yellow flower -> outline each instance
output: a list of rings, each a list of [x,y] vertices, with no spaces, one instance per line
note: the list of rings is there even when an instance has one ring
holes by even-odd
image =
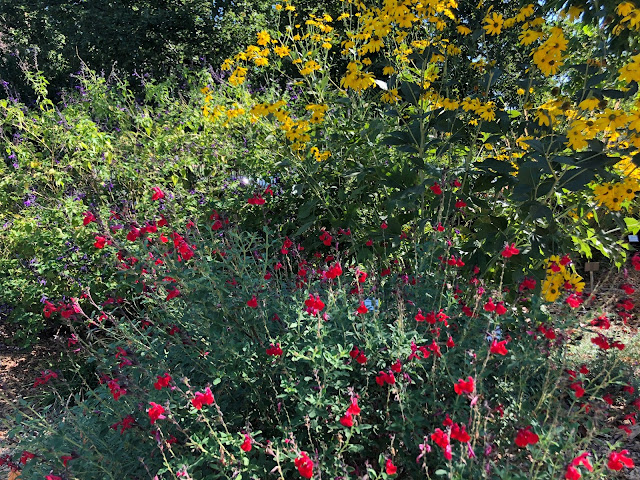
[[[383,69],[383,75],[393,75],[396,71],[394,67],[390,66],[385,66]]]
[[[289,55],[290,51],[289,47],[285,46],[277,46],[274,48],[274,52],[281,58],[282,58]]]
[[[640,54],[631,57],[631,62],[625,65],[619,69],[619,80],[629,83],[633,81],[640,82]]]
[[[484,22],[487,23],[483,27],[487,34],[492,35],[498,35],[501,33],[504,21],[502,14],[495,13],[494,11],[491,17],[485,17]]]
[[[516,92],[517,94],[517,95],[521,96],[525,94],[525,90],[522,88],[518,88]]]
[[[540,126],[551,126],[555,120],[555,116],[549,111],[545,109],[540,108],[536,110],[535,116],[536,120]]]
[[[533,15],[534,11],[534,5],[532,4],[528,4],[520,9],[518,13],[515,18],[517,22],[523,22],[529,17]]]
[[[494,102],[488,102],[476,109],[476,113],[484,120],[488,121],[492,121],[496,119],[495,110],[495,106]]]
[[[270,34],[266,31],[262,31],[257,33],[257,41],[256,43],[261,46],[265,46],[269,44],[271,40]]]
[[[232,69],[233,65],[233,60],[229,58],[225,59],[221,66],[221,69],[224,71],[229,71]]]
[[[591,97],[584,100],[579,103],[579,107],[583,110],[593,110],[597,108],[600,102],[600,100],[596,98],[592,97]]]
[[[616,8],[616,10],[617,14],[624,17],[629,15],[635,8],[635,5],[631,2],[621,2]]]
[[[560,287],[561,285],[561,278],[556,275],[551,276],[547,276],[541,285],[541,292],[546,302],[553,302],[557,300],[561,293]]]
[[[579,150],[587,146],[588,146],[588,142],[583,133],[583,132],[586,127],[586,122],[580,120],[572,122],[570,130],[567,133],[567,145],[575,150]]]
[[[533,30],[523,30],[519,35],[519,39],[520,43],[526,46],[532,44],[536,40],[542,36],[541,32]]]
[[[401,98],[398,94],[398,90],[395,88],[387,90],[387,91],[381,95],[381,100],[386,103],[393,104],[397,103]]]
[[[459,102],[448,98],[443,98],[442,103],[443,107],[447,110],[456,110],[459,106]]]
[[[504,28],[508,29],[512,27],[516,22],[515,16],[504,20]]]
[[[255,65],[261,67],[270,65],[269,64],[269,62],[267,58],[261,57],[255,57],[253,60]]]
[[[364,45],[361,49],[361,54],[366,54],[367,52],[374,53],[379,51],[384,45],[384,43],[381,37],[377,35],[373,35],[368,43]]]
[[[607,108],[604,112],[598,114],[597,118],[595,122],[595,126],[601,131],[606,131],[604,130],[612,131],[625,125],[627,121],[627,115],[623,112],[619,110],[614,110]]]
[[[583,9],[579,7],[575,6],[571,6],[568,10],[567,17],[571,20],[577,20],[583,12]]]
[[[283,6],[280,4],[276,4],[275,7],[276,10],[279,11],[283,9]]]

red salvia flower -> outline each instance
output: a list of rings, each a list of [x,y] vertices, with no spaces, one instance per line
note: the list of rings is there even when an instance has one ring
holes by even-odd
[[[385,471],[387,475],[395,475],[397,472],[397,468],[393,463],[391,459],[392,458],[388,458],[385,463]]]
[[[158,420],[164,419],[167,417],[163,415],[166,411],[162,405],[157,404],[153,402],[149,402],[151,408],[147,411],[152,425]]]
[[[467,393],[472,394],[475,388],[474,384],[474,380],[470,375],[466,381],[460,378],[454,386],[454,391],[459,395],[463,395],[461,394]]]
[[[161,199],[165,197],[165,195],[163,191],[158,187],[156,186],[157,187],[152,187],[153,194],[152,195],[152,201],[156,201]]]
[[[352,427],[353,425],[353,417],[351,413],[347,411],[340,419],[340,424],[348,428]]]
[[[368,309],[365,304],[362,300],[356,312],[359,314],[364,314],[368,312]]]
[[[85,212],[84,213],[83,226],[85,226],[92,222],[96,222],[96,218],[92,212],[88,211],[87,211]]]
[[[161,376],[157,376],[157,380],[158,381],[154,382],[154,387],[156,390],[160,390],[165,387],[168,387],[170,382],[171,382],[172,378],[168,372],[166,372]]]
[[[539,440],[539,436],[531,431],[532,426],[528,426],[518,431],[516,437],[515,442],[518,447],[524,448],[528,445],[532,445],[538,443]]]
[[[266,349],[266,354],[270,356],[280,356],[284,353],[280,346],[280,343],[276,343],[278,344],[274,346],[273,342],[271,343],[269,348]]]
[[[507,352],[506,345],[507,341],[505,340],[498,342],[497,339],[494,339],[490,347],[490,353],[501,355],[507,355],[508,351]]]
[[[305,451],[300,453],[299,457],[296,458],[294,462],[295,467],[297,468],[300,475],[304,478],[310,479],[313,475],[313,463]]]
[[[520,249],[516,248],[515,243],[513,243],[509,246],[510,245],[506,244],[501,254],[504,258],[509,258],[520,253]]]
[[[196,410],[201,410],[203,405],[210,405],[214,403],[214,398],[212,393],[209,387],[207,387],[204,393],[198,392],[195,393],[195,397],[190,401]]]
[[[608,459],[607,465],[609,469],[616,471],[622,470],[623,467],[632,468],[634,467],[634,463],[632,459],[628,457],[629,451],[625,449],[619,452],[611,452]]]
[[[251,437],[247,434],[244,435],[244,440],[240,447],[242,451],[247,452],[249,452],[252,448],[252,441]]]

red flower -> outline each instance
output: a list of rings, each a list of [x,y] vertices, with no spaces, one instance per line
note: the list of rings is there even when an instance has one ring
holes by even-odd
[[[459,426],[457,423],[453,423],[451,431],[451,438],[458,441],[462,443],[466,443],[470,441],[471,437],[466,430],[466,425]]]
[[[311,294],[309,294],[309,298],[305,302],[306,312],[312,315],[317,315],[325,306],[324,302],[320,298],[316,293],[315,297]]]
[[[25,450],[22,454],[19,461],[21,463],[24,465],[28,462],[27,461],[35,457],[35,454],[32,453]]]
[[[507,341],[505,340],[498,342],[497,339],[494,339],[491,345],[490,349],[490,353],[492,353],[502,355],[506,355],[508,352],[506,348],[506,345]]]
[[[474,384],[474,380],[470,375],[467,381],[462,380],[464,379],[459,379],[457,384],[454,385],[454,390],[458,395],[462,395],[464,393],[469,393],[469,394],[473,393],[475,387]]]
[[[74,457],[72,456],[68,456],[64,455],[66,456],[61,456],[61,459],[63,463],[64,468],[65,467],[67,467],[67,465],[68,461],[73,460]]]
[[[490,298],[488,302],[484,304],[484,310],[488,312],[492,312],[495,311],[496,307],[491,298]]]
[[[579,307],[582,303],[582,299],[577,295],[573,293],[567,297],[566,302],[571,308],[575,308]]]
[[[337,263],[330,267],[326,273],[326,278],[330,279],[334,279],[342,275],[343,271],[340,264],[338,263]]]
[[[358,398],[353,398],[352,401],[351,405],[347,408],[347,413],[352,415],[356,415],[360,414],[361,410],[362,409],[358,406],[357,399]]]
[[[519,286],[519,291],[522,292],[527,289],[531,290],[535,289],[536,285],[536,280],[532,278],[526,277],[521,283]]]
[[[391,365],[390,369],[394,372],[396,373],[400,373],[401,371],[402,365],[399,359],[395,361],[395,363]]]
[[[254,294],[251,299],[248,301],[247,302],[247,306],[251,308],[257,308],[258,305],[256,296]]]
[[[166,411],[164,407],[160,405],[153,402],[149,402],[152,407],[147,411],[152,425],[159,419],[164,419],[167,417],[163,415]]]
[[[108,387],[112,394],[113,398],[117,401],[122,395],[126,394],[126,390],[120,386],[118,382],[115,380],[111,379],[108,383]]]
[[[634,468],[634,463],[632,459],[626,456],[630,452],[626,449],[619,452],[611,452],[610,456],[609,456],[607,465],[609,469],[617,471],[621,470],[625,466],[629,468]]]
[[[313,476],[313,463],[305,451],[301,452],[299,457],[295,459],[294,463],[299,472],[302,477],[308,479]]]
[[[261,205],[265,204],[265,200],[262,196],[258,194],[254,194],[253,198],[248,198],[247,203],[251,205]]]
[[[104,248],[105,244],[107,243],[107,239],[106,238],[102,236],[97,235],[96,234],[95,239],[94,247],[100,249]]]
[[[582,382],[576,382],[572,384],[568,387],[570,388],[574,391],[576,398],[580,398],[584,395],[585,391],[583,387],[582,386]]]
[[[620,288],[625,291],[626,294],[632,294],[636,291],[635,290],[631,284],[626,283],[621,285],[620,284]]]
[[[122,427],[121,428],[120,430],[120,434],[123,434],[124,431],[131,428],[135,422],[135,420],[132,415],[128,415],[125,417],[120,421],[113,424],[110,428],[117,430],[118,426]]]
[[[385,463],[385,471],[387,475],[395,475],[397,472],[397,467],[395,466],[390,458],[388,458]]]
[[[455,343],[452,337],[450,335],[446,343],[446,345],[448,348],[452,348],[455,347]]]
[[[431,440],[437,445],[441,448],[445,449],[445,448],[450,445],[449,438],[445,432],[444,432],[439,428],[438,427],[432,435],[431,433]]]
[[[170,382],[171,382],[172,378],[168,372],[164,372],[163,376],[157,376],[158,381],[154,382],[154,387],[156,390],[160,390],[164,387],[168,387]]]
[[[517,433],[515,441],[516,445],[521,448],[525,448],[528,445],[532,445],[538,443],[539,439],[539,436],[531,431],[532,425],[527,427],[519,430]]]
[[[244,440],[240,447],[242,451],[247,452],[249,452],[252,448],[252,442],[251,437],[247,434],[244,435]]]
[[[362,300],[360,304],[360,305],[357,309],[357,313],[360,314],[364,314],[368,312],[368,309]]]
[[[589,456],[589,452],[583,452],[582,454],[577,457],[572,461],[570,466],[572,467],[576,467],[580,465],[582,465],[589,471],[593,471],[593,467],[589,461],[587,457]],[[579,474],[578,477],[574,477],[579,479]]]
[[[458,199],[455,204],[455,207],[458,208],[462,208],[467,206],[466,202],[460,199]]]
[[[496,304],[496,310],[495,310],[498,315],[502,315],[506,313],[507,311],[506,307],[504,306],[504,302],[500,302]]]
[[[599,334],[595,337],[591,338],[591,342],[593,343],[603,350],[608,350],[611,346],[608,342],[607,338],[604,336],[600,334]]]
[[[414,317],[417,322],[424,322],[426,319],[427,318],[423,315],[422,314],[421,310],[419,310],[415,317]]]
[[[439,184],[436,182],[430,187],[429,187],[432,192],[436,195],[438,195],[442,194],[442,190]]]
[[[266,354],[270,356],[280,356],[283,354],[283,350],[281,348],[279,342],[275,347],[273,343],[271,343],[269,348],[266,349]]]
[[[84,213],[83,226],[85,226],[92,222],[96,222],[96,218],[91,211],[87,211],[85,212]]]
[[[567,470],[564,476],[565,480],[577,480],[581,478],[581,475],[577,468],[571,465],[567,467]]]
[[[152,197],[152,201],[156,201],[165,197],[165,195],[163,191],[158,187],[152,187],[153,194]]]
[[[56,475],[50,474],[45,477],[45,480],[62,480],[62,477]]]
[[[210,405],[214,403],[214,398],[212,393],[209,387],[207,387],[204,393],[198,392],[195,393],[195,397],[190,401],[196,410],[201,410],[203,405]]]
[[[516,248],[515,243],[512,243],[510,247],[507,243],[501,253],[501,255],[505,258],[509,258],[520,253],[520,249]]]
[[[340,423],[344,426],[348,428],[352,427],[353,425],[353,419],[352,415],[348,410],[343,417],[340,418]]]
[[[180,296],[181,293],[179,289],[177,288],[172,289],[174,290],[169,291],[166,297],[166,301],[168,301],[176,297]]]
[[[376,382],[379,386],[383,386],[385,383],[391,385],[395,384],[396,381],[393,373],[387,373],[382,371],[381,370],[376,378]]]

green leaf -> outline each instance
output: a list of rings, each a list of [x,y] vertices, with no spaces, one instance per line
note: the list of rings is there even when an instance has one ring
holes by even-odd
[[[631,217],[627,217],[623,219],[625,223],[628,231],[635,235],[640,231],[640,219]]]

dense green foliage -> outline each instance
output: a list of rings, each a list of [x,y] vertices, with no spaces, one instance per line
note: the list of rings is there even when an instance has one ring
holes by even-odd
[[[640,57],[633,32],[640,30],[640,13],[631,2],[577,5],[441,1],[363,2],[350,0],[324,14],[311,2],[250,5],[232,1],[213,17],[210,4],[83,3],[84,10],[65,1],[26,15],[32,4],[2,7],[20,21],[10,37],[25,48],[35,45],[61,61],[24,71],[31,105],[10,96],[0,101],[0,315],[23,345],[55,332],[69,359],[56,370],[42,372],[33,388],[42,393],[37,410],[25,401],[11,429],[19,449],[0,459],[27,479],[312,478],[567,478],[606,478],[634,465],[610,440],[612,431],[629,432],[640,406],[625,358],[635,346],[625,330],[633,314],[633,286],[626,280],[611,292],[613,304],[597,307],[582,275],[584,259],[604,258],[611,266],[640,270],[640,255],[627,255],[626,233],[638,233],[640,121]],[[131,21],[131,36],[112,42],[77,25],[110,19],[114,30]],[[220,69],[186,69],[191,57],[207,57],[207,42],[218,42]],[[84,45],[87,65],[99,69],[117,58],[123,74],[96,74],[67,51],[72,44]],[[68,68],[77,69],[74,88],[52,96]],[[216,40],[207,37],[205,26],[222,29]],[[244,28],[243,12],[254,15],[250,28]]]

